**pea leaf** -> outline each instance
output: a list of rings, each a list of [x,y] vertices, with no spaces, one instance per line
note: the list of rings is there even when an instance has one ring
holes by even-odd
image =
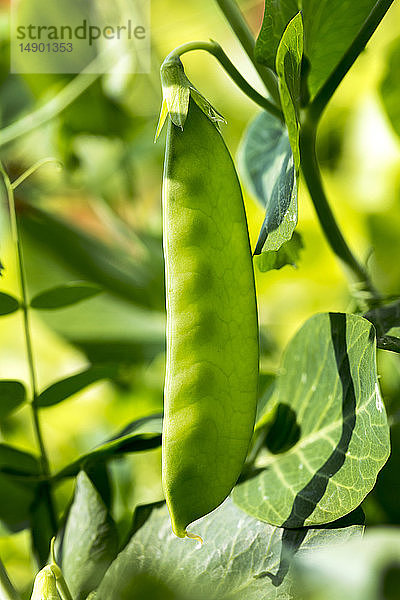
[[[34,499],[37,486],[35,477],[30,478],[30,476],[37,476],[40,472],[40,467],[38,459],[30,453],[21,450],[1,442],[0,447],[0,486],[1,490],[0,499],[0,520],[10,531],[17,531],[26,527],[29,522],[31,505]]]
[[[350,598],[354,600],[375,600],[379,598],[384,598],[388,600],[395,600],[398,596],[400,580],[400,532],[394,529],[384,528],[377,528],[372,530],[368,530],[363,538],[353,538],[345,544],[334,544],[330,547],[323,548],[318,553],[299,556],[294,559],[295,573],[298,586],[303,592],[305,598],[315,598],[319,600],[335,600],[339,598]]]
[[[279,43],[287,25],[298,11],[302,10],[304,23],[305,37],[305,54],[309,60],[311,68],[308,79],[309,90],[312,97],[316,94],[343,56],[362,26],[375,4],[375,0],[360,0],[356,3],[345,0],[337,0],[333,3],[329,0],[266,0],[264,17],[262,27],[256,44],[255,55],[259,62],[275,70],[275,60]]]
[[[84,600],[90,592],[96,588],[107,568],[117,553],[118,543],[115,525],[97,491],[86,474],[82,470],[77,478],[74,498],[67,518],[61,542],[58,546],[58,559],[67,583],[73,597],[77,600]]]
[[[135,532],[127,545],[110,566],[98,589],[96,600],[125,600],[136,597],[135,590],[144,574],[156,581],[162,581],[169,591],[167,598],[190,598],[195,600],[200,598],[250,600],[291,598],[293,582],[291,572],[292,555],[296,553],[301,555],[331,544],[334,539],[344,541],[362,534],[362,525],[354,524],[344,528],[330,529],[306,529],[299,531],[291,531],[272,527],[245,514],[228,499],[218,509],[196,522],[194,530],[205,540],[200,549],[193,540],[176,538],[172,533],[166,506],[154,507],[144,524]]]
[[[255,475],[234,488],[233,499],[244,510],[255,517],[278,526],[297,527],[323,524],[338,519],[358,506],[373,487],[378,473],[388,458],[390,449],[387,419],[377,380],[374,327],[361,317],[336,313],[317,315],[308,320],[287,346],[283,359],[282,372],[276,383],[274,401],[277,406],[276,420],[269,433],[268,446],[255,462]]]
[[[63,379],[51,385],[42,392],[41,392],[36,401],[37,407],[46,407],[55,405],[70,397],[96,382],[103,379],[111,378],[117,374],[118,370],[116,365],[94,365],[83,371]]]
[[[0,380],[0,420],[5,418],[26,400],[26,390],[23,384],[19,381],[7,380]]]
[[[398,100],[399,96],[400,88],[400,38],[397,38],[391,47],[390,53],[386,65],[386,71],[380,87],[380,92],[385,110],[395,132],[400,136],[400,109]]]
[[[260,272],[267,272],[276,269],[280,269],[287,265],[290,265],[296,268],[298,259],[303,246],[302,238],[297,232],[293,232],[292,238],[281,246],[278,251],[274,251],[262,252],[260,256],[256,258],[255,262]]]
[[[279,81],[279,88],[283,112],[288,131],[288,135],[293,155],[295,171],[298,176],[300,165],[299,135],[300,125],[299,121],[300,101],[300,87],[301,65],[303,54],[303,23],[301,13],[298,13],[289,23],[284,32],[277,51],[276,60],[276,69]]]
[[[238,163],[240,172],[246,186],[265,208],[265,217],[254,252],[257,256],[262,252],[279,250],[280,246],[290,239],[297,222],[297,180],[295,172],[293,156],[289,140],[286,126],[273,116],[266,112],[261,112],[251,123],[246,131],[238,152]]]
[[[14,297],[4,292],[0,292],[0,316],[11,314],[15,312],[19,309],[20,305],[18,300]]]
[[[105,443],[86,453],[72,463],[61,470],[55,477],[58,480],[67,477],[74,477],[83,467],[86,471],[91,465],[107,460],[124,453],[142,451],[159,447],[161,443],[162,419],[161,415],[153,415],[135,421],[131,423]]]
[[[90,298],[100,293],[101,289],[97,286],[84,282],[71,282],[45,291],[39,294],[32,299],[30,304],[33,309],[52,310],[64,308]]]

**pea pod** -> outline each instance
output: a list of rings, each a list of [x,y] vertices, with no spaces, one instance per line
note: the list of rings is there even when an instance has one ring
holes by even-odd
[[[239,475],[245,459],[254,425],[258,374],[258,329],[253,267],[245,214],[240,187],[232,159],[214,122],[221,118],[189,82],[177,103],[184,112],[172,111],[168,105],[163,115],[168,121],[163,190],[163,231],[166,277],[167,323],[167,357],[164,399],[163,460],[162,468],[163,486],[174,533],[179,537],[198,537],[186,531],[187,525],[216,508],[229,494]]]

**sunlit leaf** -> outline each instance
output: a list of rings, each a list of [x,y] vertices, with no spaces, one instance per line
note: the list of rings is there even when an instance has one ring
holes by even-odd
[[[256,460],[254,476],[234,488],[233,499],[240,507],[255,517],[279,526],[294,527],[317,525],[336,520],[357,507],[374,486],[377,475],[389,456],[389,428],[377,378],[374,327],[362,317],[335,313],[317,315],[308,320],[288,345],[284,355],[281,373],[277,380],[273,400],[277,408],[275,419],[267,438],[268,448]]]
[[[374,6],[376,0],[359,0],[355,2],[349,2],[345,0],[337,0],[333,3],[329,0],[266,0],[263,24],[256,45],[256,57],[259,62],[275,70],[275,60],[278,46],[286,26],[298,11],[302,10],[304,23],[305,37],[305,54],[310,62],[311,68],[308,81],[311,96],[314,96],[331,73],[342,57],[359,31],[366,18]]]
[[[361,535],[363,525],[355,524],[343,528],[338,525],[336,529],[307,529],[292,531],[272,527],[245,514],[228,499],[222,506],[194,524],[191,528],[205,540],[200,548],[193,540],[177,538],[173,535],[166,507],[154,507],[153,511],[147,510],[147,519],[136,531],[127,545],[110,566],[97,592],[96,600],[127,600],[133,596],[140,577],[144,573],[159,580],[180,598],[202,599],[207,598],[213,599],[250,600],[292,598],[292,587],[291,564],[293,554],[303,555],[314,549],[328,546],[335,540],[344,541]]]
[[[256,116],[246,131],[240,147],[238,156],[239,170],[246,186],[249,190],[262,204],[265,208],[265,216],[254,253],[259,255],[261,251],[276,251],[284,243],[290,239],[297,222],[297,183],[292,152],[286,126],[275,117],[266,112],[262,112]]]
[[[259,256],[255,258],[255,263],[261,272],[267,272],[274,269],[280,269],[287,265],[294,267],[297,267],[299,256],[303,246],[302,238],[297,232],[293,232],[292,238],[286,242],[276,251],[270,250],[272,251],[262,252]]]
[[[108,566],[116,555],[118,544],[116,528],[102,500],[87,475],[82,470],[77,477],[76,488],[73,502],[69,511],[58,552],[58,559],[67,583],[72,595],[75,600],[84,600],[90,592],[96,588]]]

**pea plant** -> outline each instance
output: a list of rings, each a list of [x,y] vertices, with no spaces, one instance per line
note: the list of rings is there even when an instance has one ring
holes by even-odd
[[[188,42],[171,51],[161,65],[162,105],[156,137],[160,146],[164,124],[166,132],[162,197],[166,308],[167,312],[164,412],[131,421],[117,433],[54,473],[41,426],[41,413],[103,378],[122,386],[128,360],[124,343],[116,360],[105,340],[100,346],[82,338],[69,340],[84,350],[90,362],[87,369],[41,389],[37,381],[31,324],[32,312],[44,315],[97,297],[106,289],[133,298],[135,305],[157,308],[163,280],[159,247],[142,238],[147,258],[125,275],[109,249],[18,195],[23,210],[19,221],[17,195],[21,186],[50,158],[42,160],[15,179],[4,166],[0,166],[9,208],[21,297],[0,292],[0,315],[21,312],[30,380],[29,387],[16,380],[0,380],[2,420],[24,403],[29,406],[39,452],[38,456],[3,442],[0,446],[0,479],[5,501],[0,503],[0,520],[11,530],[29,529],[38,572],[33,587],[17,591],[0,561],[0,596],[8,600],[30,597],[35,600],[114,600],[156,598],[198,598],[263,600],[312,598],[316,600],[397,598],[399,579],[400,534],[396,528],[369,528],[361,504],[385,476],[395,495],[398,436],[396,414],[384,406],[377,365],[377,352],[400,353],[400,299],[386,296],[375,284],[367,266],[355,255],[337,222],[326,193],[317,155],[317,134],[320,120],[334,93],[391,7],[393,0],[290,2],[266,0],[263,22],[255,40],[235,0],[215,0],[258,75],[264,92],[256,91],[215,40]],[[254,269],[267,279],[270,271],[299,263],[303,242],[297,228],[299,184],[307,189],[327,244],[349,276],[350,311],[315,314],[302,324],[283,352],[277,373],[265,372],[262,359],[265,344],[259,327]],[[186,76],[182,56],[198,50],[211,54],[243,93],[261,109],[243,133],[236,166],[223,139],[225,119]],[[130,523],[116,524],[108,466],[124,455],[156,449],[162,446],[162,485],[165,501],[136,505]],[[21,224],[25,235],[51,237],[45,242],[56,248],[61,238],[84,278],[29,294]],[[55,117],[96,81],[72,79],[47,110],[39,109],[35,127]],[[266,209],[256,245],[251,247],[240,182]],[[384,108],[396,131],[400,132],[398,101],[389,76],[382,86]],[[61,482],[76,480],[72,501],[58,508],[54,496]],[[5,145],[24,134],[25,117],[0,132],[0,144]],[[154,340],[139,351],[141,360],[163,350]],[[398,74],[395,47],[392,68]],[[394,446],[389,465],[391,429]]]

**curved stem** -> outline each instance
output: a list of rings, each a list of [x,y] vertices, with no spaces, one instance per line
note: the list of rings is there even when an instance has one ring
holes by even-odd
[[[315,147],[316,137],[316,126],[306,121],[302,127],[300,137],[301,164],[304,177],[306,183],[319,220],[324,233],[334,253],[345,263],[361,286],[370,295],[371,299],[375,302],[380,299],[379,293],[374,287],[364,266],[356,259],[343,236],[334,216],[325,193],[317,159]]]
[[[26,279],[23,252],[18,227],[13,189],[10,179],[1,162],[0,163],[0,169],[6,189],[10,213],[11,229],[12,237],[15,247],[18,266],[18,272],[21,296],[22,301],[21,306],[23,314],[23,318],[26,350],[28,363],[32,395],[30,403],[33,425],[36,438],[40,453],[41,470],[44,477],[49,478],[50,474],[49,463],[40,425],[36,402],[38,391],[30,324],[29,302]],[[56,522],[54,508],[50,493],[46,493],[49,512],[54,525]]]
[[[48,157],[38,161],[24,172],[22,175],[12,182],[11,185],[12,190],[14,190],[20,185],[28,178],[43,166],[50,163],[54,163],[62,167],[61,161],[56,158],[52,157]]]
[[[318,121],[322,113],[339,85],[357,58],[363,50],[393,2],[393,0],[378,0],[378,1],[367,18],[358,34],[355,38],[343,57],[315,97],[309,107],[310,114],[315,122]]]
[[[225,53],[220,45],[212,40],[210,41],[195,41],[184,44],[176,48],[166,57],[165,62],[172,58],[179,57],[188,52],[196,50],[203,50],[214,56],[238,87],[252,100],[262,108],[277,117],[283,120],[283,116],[281,110],[274,104],[254,89],[239,72]]]
[[[257,63],[254,56],[255,41],[251,31],[248,26],[239,8],[234,0],[216,0],[217,3],[251,61],[268,91],[279,108],[281,104],[279,90],[276,76],[271,70]]]

